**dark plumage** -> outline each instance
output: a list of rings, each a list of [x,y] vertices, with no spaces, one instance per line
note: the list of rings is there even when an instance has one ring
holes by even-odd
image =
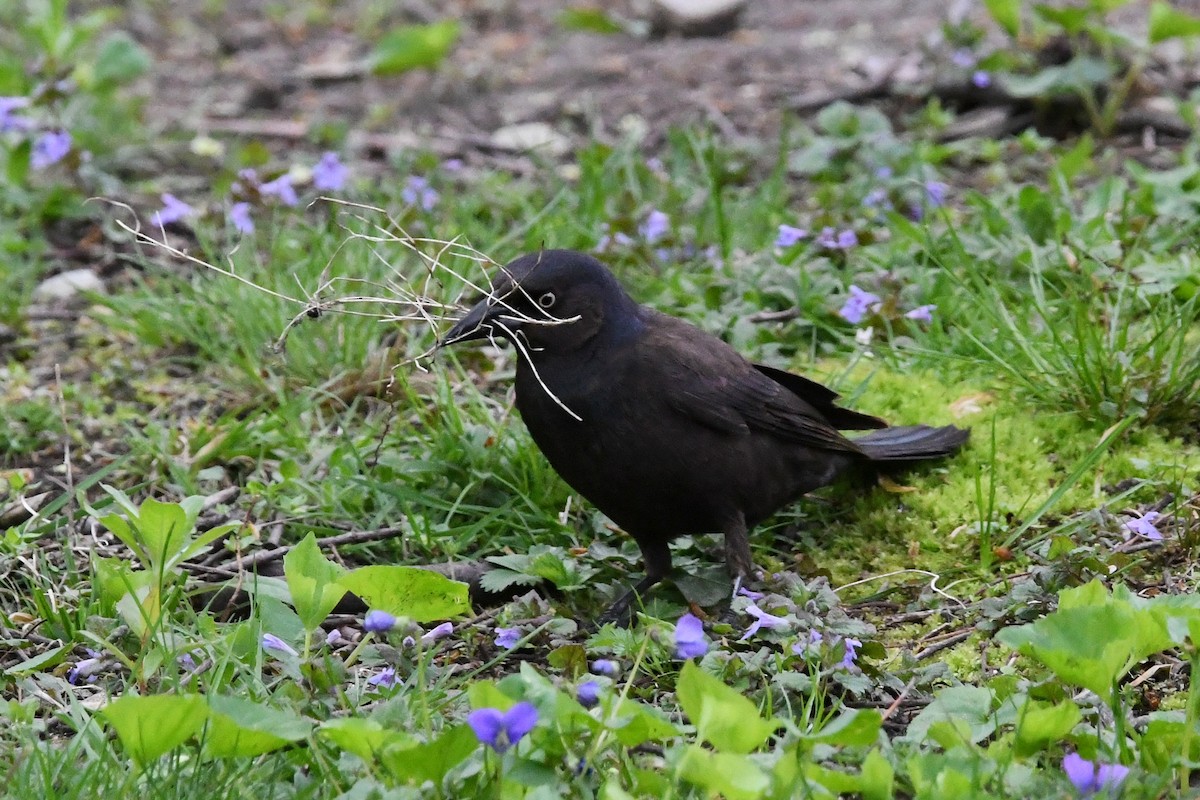
[[[888,427],[883,420],[836,406],[837,393],[804,377],[747,361],[724,342],[686,322],[637,304],[602,263],[585,254],[558,249],[526,255],[503,267],[490,294],[479,301],[447,335],[445,343],[497,336],[514,342],[521,351],[516,377],[516,405],[536,444],[564,480],[636,539],[643,555],[647,576],[609,612],[622,615],[635,595],[660,581],[671,569],[670,540],[687,534],[724,533],[727,567],[740,579],[752,574],[748,530],[791,501],[862,467],[903,465],[953,454],[966,442],[969,432],[953,427]],[[838,430],[879,430],[851,441]]]

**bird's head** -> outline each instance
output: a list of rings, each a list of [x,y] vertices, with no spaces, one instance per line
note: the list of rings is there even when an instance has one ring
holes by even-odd
[[[479,339],[497,337],[528,346],[532,351],[571,352],[580,348],[605,331],[619,332],[638,323],[636,305],[605,266],[587,254],[565,250],[545,250],[523,256],[502,267],[494,278],[492,290],[478,299],[464,317],[455,324],[442,341],[442,345]]]

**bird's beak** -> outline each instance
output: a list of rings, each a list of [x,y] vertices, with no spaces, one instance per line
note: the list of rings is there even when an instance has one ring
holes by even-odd
[[[512,313],[501,303],[489,302],[489,298],[485,297],[477,302],[463,318],[459,320],[441,340],[438,346],[445,346],[461,342],[488,338],[498,331],[491,323]],[[511,321],[504,326],[512,330],[514,326]]]

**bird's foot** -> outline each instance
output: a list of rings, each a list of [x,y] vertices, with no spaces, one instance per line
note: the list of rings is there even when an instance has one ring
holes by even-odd
[[[641,604],[642,595],[661,581],[661,577],[647,574],[639,582],[608,608],[598,619],[598,626],[612,623],[624,628],[632,627],[634,615],[634,603]]]

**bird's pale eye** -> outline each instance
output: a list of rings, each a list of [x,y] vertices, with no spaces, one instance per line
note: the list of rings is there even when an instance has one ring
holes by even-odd
[[[555,304],[556,298],[553,292],[547,292],[538,297],[538,304],[544,309],[549,309]]]

